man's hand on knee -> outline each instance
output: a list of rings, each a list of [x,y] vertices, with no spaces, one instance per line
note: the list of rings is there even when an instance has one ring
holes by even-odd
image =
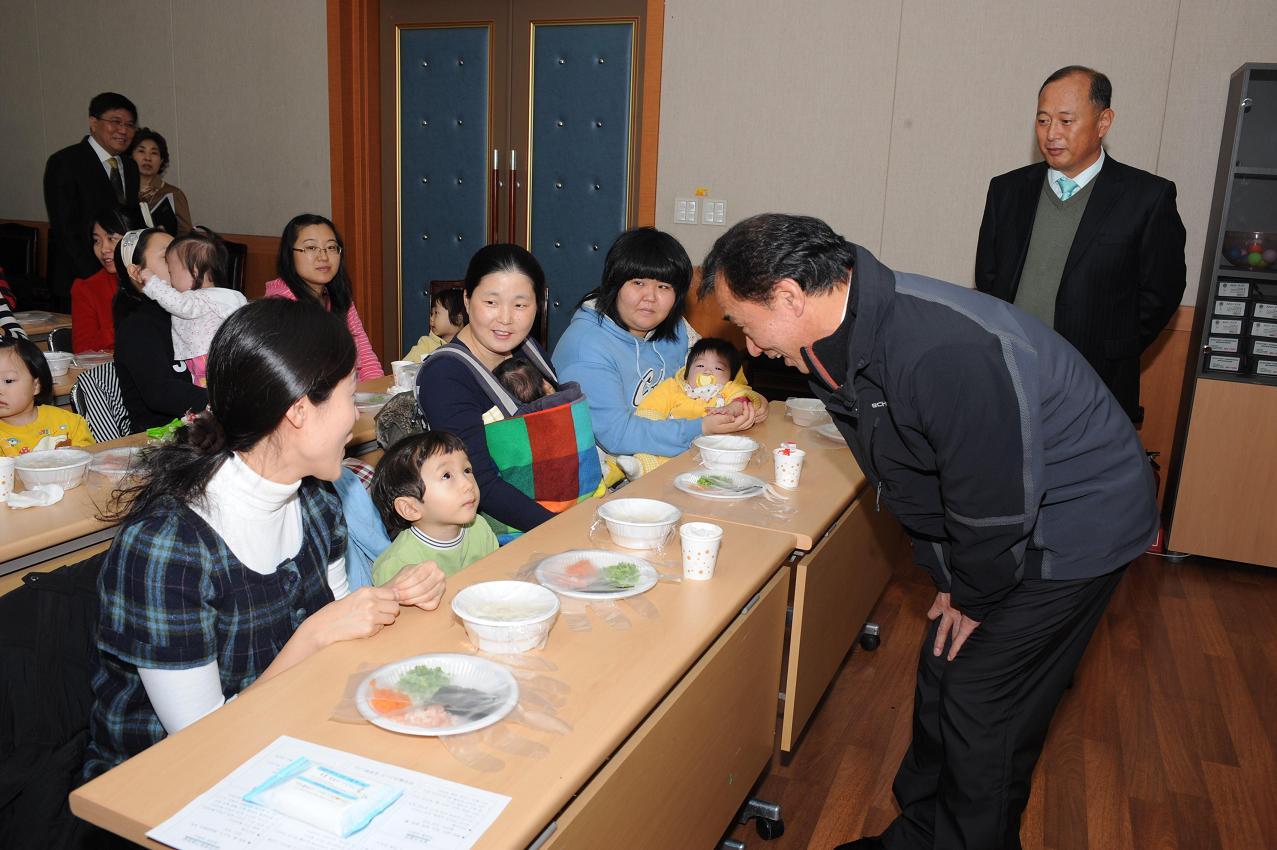
[[[933,654],[938,657],[943,653],[946,640],[949,644],[948,661],[954,660],[967,639],[981,623],[971,619],[952,606],[950,594],[939,591],[927,615],[929,620],[935,621],[939,618],[933,650]]]

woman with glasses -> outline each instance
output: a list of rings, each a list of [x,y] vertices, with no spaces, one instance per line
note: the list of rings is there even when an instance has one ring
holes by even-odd
[[[302,214],[293,218],[286,226],[281,237],[277,263],[278,278],[266,283],[265,297],[280,297],[292,300],[315,301],[339,316],[343,316],[356,345],[358,381],[382,377],[385,373],[371,345],[353,302],[350,282],[343,260],[343,242],[330,219],[314,214]]]

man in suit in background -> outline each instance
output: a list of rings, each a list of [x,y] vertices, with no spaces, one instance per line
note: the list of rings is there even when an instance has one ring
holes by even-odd
[[[1185,231],[1176,207],[1176,194],[1173,182],[1114,160],[1105,153],[1101,142],[1113,123],[1112,85],[1103,73],[1081,66],[1067,66],[1050,75],[1040,88],[1036,121],[1037,141],[1044,160],[991,179],[979,236],[975,273],[976,287],[1035,315],[1081,351],[1136,425],[1144,418],[1139,402],[1140,354],[1153,343],[1179,305],[1187,281],[1184,255]]]
[[[100,210],[120,205],[135,208],[138,201],[139,175],[136,163],[126,153],[132,142],[137,127],[137,109],[131,100],[119,93],[105,92],[94,97],[89,104],[89,135],[79,142],[56,152],[48,159],[44,176],[44,196],[50,225],[49,250],[49,286],[59,311],[70,312],[70,292],[74,279],[90,277],[102,267],[93,251],[91,229],[93,216]]]

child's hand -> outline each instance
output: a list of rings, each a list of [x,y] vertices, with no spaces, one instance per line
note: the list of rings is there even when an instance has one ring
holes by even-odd
[[[426,561],[419,564],[404,568],[385,586],[398,591],[399,605],[410,606],[414,605],[427,611],[432,611],[438,608],[446,587],[446,577],[435,561]]]
[[[702,433],[706,435],[723,434],[747,430],[755,424],[756,420],[753,405],[748,405],[738,412],[734,405],[730,405],[714,415],[706,415],[702,420]]]

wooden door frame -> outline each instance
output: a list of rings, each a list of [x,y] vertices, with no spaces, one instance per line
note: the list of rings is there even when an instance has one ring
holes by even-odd
[[[398,323],[398,304],[387,303],[383,261],[381,197],[381,163],[380,0],[327,0],[327,29],[332,217],[347,243],[354,248],[350,272],[354,299],[374,349],[386,364],[403,352],[387,350],[386,345],[397,343],[397,334],[388,338],[387,329]],[[664,0],[646,0],[639,140],[637,225],[655,225],[663,40]]]

